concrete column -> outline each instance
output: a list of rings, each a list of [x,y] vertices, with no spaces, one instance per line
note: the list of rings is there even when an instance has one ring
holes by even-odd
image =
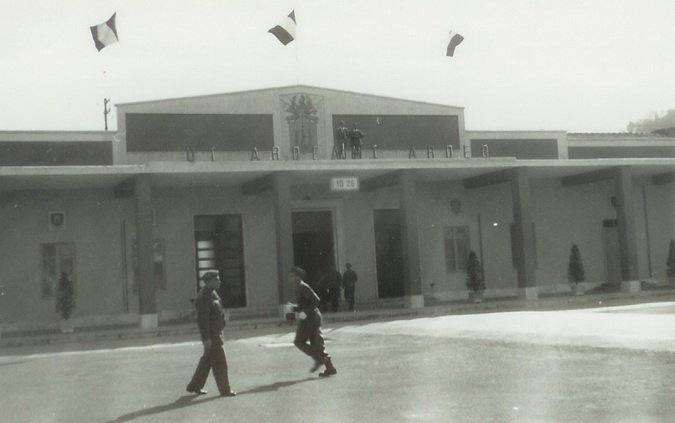
[[[528,299],[538,299],[538,291],[536,279],[536,265],[535,261],[536,253],[532,220],[531,213],[530,192],[529,181],[526,168],[516,168],[511,170],[511,177],[512,199],[514,219],[514,253],[518,277],[519,296]]]
[[[626,166],[622,166],[617,169],[615,177],[615,190],[620,254],[622,283],[622,290],[629,291],[639,291],[640,287],[639,284],[638,261],[634,204],[632,177],[632,173],[630,168]]]
[[[278,303],[282,305],[289,301],[296,301],[293,297],[293,288],[290,283],[288,275],[290,269],[294,264],[291,201],[291,178],[289,174],[281,172],[273,174],[272,181],[272,186],[274,201],[274,205],[276,236],[278,287]],[[281,313],[283,314],[283,310],[280,306]]]
[[[419,240],[419,232],[417,218],[416,188],[413,174],[409,171],[401,171],[398,182],[403,250],[404,294],[405,301],[407,306],[413,308],[420,308],[424,307],[424,299],[422,287]]]
[[[140,324],[141,328],[152,328],[158,326],[158,319],[156,303],[156,292],[153,257],[152,187],[149,174],[137,175],[134,180],[134,195],[136,207],[136,237],[139,271],[139,279],[138,283],[139,293],[139,304]]]

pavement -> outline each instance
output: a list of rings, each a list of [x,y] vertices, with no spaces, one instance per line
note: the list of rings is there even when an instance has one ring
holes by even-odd
[[[644,302],[608,307],[605,299],[600,307],[559,310],[521,310],[393,318],[382,320],[327,323],[323,333],[339,374],[325,380],[307,372],[312,361],[294,348],[292,326],[231,330],[226,345],[232,387],[240,393],[236,398],[220,398],[212,378],[207,383],[208,395],[197,397],[183,391],[203,348],[193,335],[95,341],[84,343],[85,350],[49,351],[61,345],[7,348],[0,360],[0,420],[8,422],[388,422],[671,422],[675,411],[675,301],[663,301],[662,297],[643,296]],[[625,297],[613,301],[628,302]]]
[[[324,324],[373,321],[400,318],[410,318],[430,316],[524,310],[558,310],[595,307],[603,305],[622,305],[647,302],[675,300],[675,289],[659,289],[643,291],[636,293],[610,292],[588,293],[582,296],[558,295],[543,296],[536,300],[528,300],[517,298],[490,298],[481,303],[471,303],[466,300],[442,302],[435,301],[420,309],[403,308],[394,306],[389,302],[364,304],[355,311],[342,311],[335,313],[324,313]],[[79,345],[86,343],[113,340],[154,340],[158,342],[170,337],[185,337],[196,336],[198,332],[195,321],[183,321],[162,323],[158,328],[146,329],[135,327],[104,326],[88,328],[76,328],[74,333],[66,334],[54,331],[12,332],[3,332],[0,339],[0,356],[10,353],[12,348],[22,347],[60,345]],[[233,313],[233,319],[229,321],[226,331],[234,336],[241,336],[240,332],[248,333],[252,330],[292,327],[294,322],[285,321],[278,317],[249,317],[245,314],[240,316]]]

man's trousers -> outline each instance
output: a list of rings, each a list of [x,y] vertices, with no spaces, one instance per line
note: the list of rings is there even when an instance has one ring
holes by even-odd
[[[200,359],[194,374],[188,386],[188,390],[197,390],[203,388],[209,375],[210,370],[212,370],[218,389],[221,394],[226,394],[230,392],[230,388],[227,363],[223,347],[218,341],[212,342],[210,350],[204,352]]]
[[[297,348],[314,359],[317,362],[323,363],[328,356],[329,355],[325,352],[324,341],[321,331],[322,318],[320,312],[314,312],[303,320],[299,322],[297,329],[294,343]]]

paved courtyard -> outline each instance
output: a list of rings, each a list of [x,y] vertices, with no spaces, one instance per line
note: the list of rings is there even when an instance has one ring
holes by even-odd
[[[586,310],[510,312],[426,318],[326,327],[325,334],[339,374],[324,381],[307,372],[312,362],[293,347],[289,328],[241,333],[226,343],[232,385],[240,394],[235,398],[220,398],[211,377],[206,387],[210,394],[198,398],[183,391],[200,355],[201,345],[193,339],[175,338],[168,343],[152,344],[153,339],[87,344],[73,347],[78,351],[57,351],[37,348],[0,350],[0,421],[7,422],[471,422],[662,422],[675,420],[675,303],[654,303],[645,305]]]

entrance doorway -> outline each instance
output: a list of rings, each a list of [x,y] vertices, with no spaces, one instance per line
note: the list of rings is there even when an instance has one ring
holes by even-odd
[[[400,211],[397,209],[388,209],[384,210],[374,210],[374,222],[375,244],[376,261],[378,288],[378,294],[379,298],[402,297],[404,293],[403,256],[402,233]]]
[[[296,265],[307,271],[306,282],[316,290],[323,275],[330,269],[336,267],[336,262],[333,215],[332,211],[321,210],[323,211],[300,211],[292,213],[293,252]]]
[[[618,229],[618,223],[617,219],[607,219],[603,221],[603,236],[605,248],[605,264],[606,284],[619,285],[621,282],[621,264],[619,240]]]
[[[209,271],[216,271],[220,274],[221,283],[219,294],[225,307],[246,307],[246,300],[242,222],[241,215],[205,215],[194,217],[194,226],[197,273],[197,285],[203,274]]]

